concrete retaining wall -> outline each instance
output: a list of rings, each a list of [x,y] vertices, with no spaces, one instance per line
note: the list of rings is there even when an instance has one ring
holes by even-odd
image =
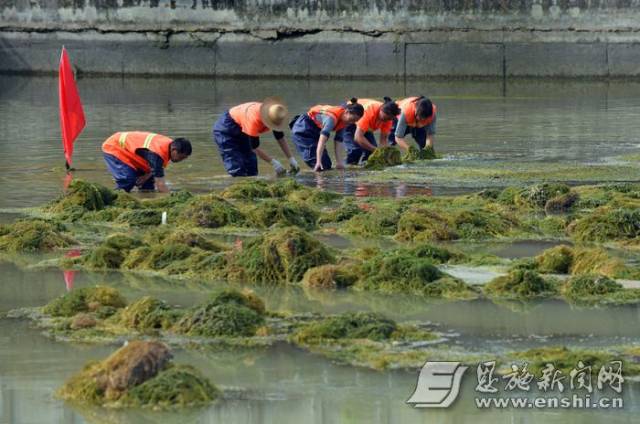
[[[255,0],[233,1],[190,0],[0,0],[0,73],[54,73],[57,69],[60,45],[66,46],[77,69],[84,74],[108,74],[270,77],[383,77],[406,78],[446,77],[640,77],[640,0],[378,0],[374,1],[352,0]]]

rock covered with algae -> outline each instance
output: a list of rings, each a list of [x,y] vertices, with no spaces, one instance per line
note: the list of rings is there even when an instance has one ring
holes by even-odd
[[[126,301],[116,289],[105,286],[97,286],[93,287],[85,287],[74,289],[64,294],[53,300],[43,307],[43,313],[56,317],[70,317],[82,312],[92,311],[96,312],[104,308],[122,308],[126,305]]]
[[[378,170],[387,167],[396,166],[402,164],[402,156],[400,150],[392,146],[385,146],[381,147],[377,147],[368,158],[364,168],[375,170]]]
[[[220,391],[196,370],[192,367],[171,363],[173,356],[168,347],[162,343],[155,341],[132,341],[112,354],[104,360],[87,364],[83,370],[69,379],[55,394],[62,399],[82,404],[116,407],[145,407],[161,409],[202,406],[211,403],[219,397]]]
[[[75,243],[74,239],[65,234],[66,227],[62,224],[41,220],[20,220],[12,224],[4,225],[0,225],[0,251],[14,252],[18,253],[41,252],[46,252],[70,246]]]
[[[334,256],[325,245],[298,227],[288,227],[286,228],[275,228],[244,244],[241,250],[235,253],[233,257],[229,259],[227,270],[227,276],[230,280],[251,283],[281,284],[298,283],[309,268],[334,262]]]
[[[484,287],[484,292],[492,297],[522,299],[529,299],[550,297],[558,294],[558,288],[556,283],[548,281],[533,270],[519,269],[517,268],[512,270],[506,275],[498,277],[488,283]]]
[[[254,295],[243,293],[233,290],[226,290],[212,296],[209,301],[186,312],[173,328],[178,333],[193,336],[218,337],[248,337],[255,336],[258,329],[264,322],[265,307],[261,300]]]

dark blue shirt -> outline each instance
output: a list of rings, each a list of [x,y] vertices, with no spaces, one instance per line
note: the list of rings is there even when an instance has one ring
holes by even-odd
[[[152,170],[152,173],[155,178],[164,178],[164,172],[163,161],[161,157],[155,153],[147,149],[141,148],[136,150],[136,154],[140,156],[146,160]]]

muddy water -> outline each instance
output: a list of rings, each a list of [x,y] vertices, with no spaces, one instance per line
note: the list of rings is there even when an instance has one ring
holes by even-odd
[[[229,184],[210,136],[211,123],[231,105],[277,93],[284,96],[293,112],[303,112],[308,106],[353,96],[403,96],[416,93],[430,95],[439,106],[437,149],[445,158],[437,164],[466,163],[488,168],[521,163],[530,167],[590,165],[615,166],[615,157],[640,149],[640,83],[552,82],[548,83],[454,82],[423,83],[335,81],[250,81],[82,79],[79,84],[89,124],[76,144],[76,176],[110,184],[100,153],[100,143],[114,131],[140,129],[192,138],[196,154],[189,161],[170,167],[168,176],[174,186],[200,192]],[[0,423],[83,422],[369,422],[376,423],[399,422],[553,422],[563,423],[634,422],[640,409],[640,388],[635,384],[626,386],[624,411],[480,411],[474,407],[472,377],[463,386],[462,398],[447,411],[417,411],[403,404],[415,386],[415,373],[400,372],[379,373],[334,365],[328,361],[283,345],[259,352],[178,352],[177,360],[194,364],[225,389],[242,388],[241,400],[228,400],[210,408],[177,414],[158,414],[136,411],[122,413],[81,410],[52,399],[53,390],[88,360],[105,357],[114,347],[76,346],[51,342],[23,323],[0,318]],[[482,301],[459,303],[428,303],[411,297],[343,294],[331,295],[294,289],[275,290],[257,289],[272,310],[333,312],[353,310],[376,310],[398,320],[430,321],[438,330],[454,335],[461,348],[486,352],[548,345],[599,346],[640,343],[640,334],[634,324],[640,317],[640,308],[634,306],[603,309],[579,309],[558,301],[528,305]],[[59,193],[64,175],[59,136],[55,79],[0,77],[0,208],[5,210],[41,204]],[[130,300],[148,293],[185,307],[201,300],[212,284],[83,272],[65,275],[58,269],[25,270],[8,263],[0,263],[0,314],[16,307],[42,305],[69,288],[105,282],[121,289]],[[420,194],[458,193],[480,188],[484,183],[471,184],[455,180],[430,180],[414,169],[411,179],[389,172],[383,181],[354,170],[317,175],[306,171],[299,177],[301,182],[359,196],[376,195],[399,197]],[[536,241],[480,247],[495,255],[509,258],[534,255],[552,244]],[[329,236],[324,241],[339,247],[358,247],[358,241]],[[269,135],[263,138],[263,146],[277,154]],[[0,223],[16,218],[14,213],[2,213]],[[624,179],[639,179],[638,175],[624,175]],[[262,165],[264,176],[271,171]]]

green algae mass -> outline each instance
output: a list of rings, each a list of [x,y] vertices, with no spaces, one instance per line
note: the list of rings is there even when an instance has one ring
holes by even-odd
[[[175,332],[192,336],[219,337],[248,337],[255,336],[258,327],[264,323],[264,305],[260,303],[258,297],[251,297],[236,291],[224,291],[213,296],[209,301],[186,312],[173,328]]]
[[[409,150],[402,155],[402,162],[409,163],[418,160],[432,160],[437,158],[434,148],[431,146],[427,146],[422,149],[417,148],[414,146],[409,146]]]
[[[631,239],[640,236],[640,209],[613,208],[606,206],[598,208],[591,213],[583,217],[578,219],[570,225],[569,232],[573,238],[579,241],[590,241],[601,242],[610,240]]]
[[[329,264],[311,268],[306,271],[303,278],[303,285],[310,288],[329,289],[342,289],[350,287],[358,280],[357,269],[357,264],[351,263],[349,264],[341,264],[335,265]]]
[[[226,246],[216,241],[210,240],[202,233],[195,229],[183,228],[172,228],[168,226],[164,226],[145,234],[144,240],[150,245],[165,244],[181,244],[193,248],[197,248],[211,252],[218,252],[226,250]]]
[[[375,205],[364,203],[359,206],[363,213],[354,214],[350,219],[346,220],[340,229],[344,233],[361,236],[373,236],[392,235],[396,233],[397,226],[400,215],[398,208],[395,206],[383,204],[381,205]]]
[[[606,276],[594,274],[588,274],[575,276],[566,281],[562,287],[562,292],[565,298],[573,303],[586,305],[607,304],[616,304],[635,303],[640,302],[640,289],[626,289],[620,284]]]
[[[334,192],[325,190],[306,188],[302,188],[290,192],[287,196],[287,200],[294,202],[303,202],[311,205],[324,204],[332,202],[342,198],[341,194]]]
[[[610,361],[614,360],[614,356],[610,353],[593,351],[584,349],[569,349],[563,345],[530,349],[522,352],[514,352],[509,355],[513,359],[527,362],[529,372],[539,376],[541,371],[550,364],[567,375],[575,368],[579,366],[578,363],[582,362],[583,365],[598,368],[604,365],[609,365]]]
[[[222,193],[222,197],[229,199],[252,200],[271,197],[278,198],[284,197],[295,191],[304,188],[293,179],[283,179],[271,184],[263,180],[247,179],[233,184],[225,189]]]
[[[169,307],[164,301],[148,296],[146,296],[130,304],[125,308],[121,310],[117,316],[117,322],[127,328],[142,331],[156,330],[160,329],[165,330],[173,326],[181,316],[181,312]]]
[[[276,228],[244,244],[243,248],[230,259],[227,269],[227,276],[230,280],[244,282],[255,283],[278,284],[295,283],[301,280],[304,274],[309,268],[334,262],[333,255],[326,246],[304,231],[296,227]]]
[[[274,199],[270,199],[257,203],[247,211],[248,221],[253,225],[262,228],[268,228],[274,225],[289,226],[297,226],[306,230],[312,230],[316,228],[319,215],[317,211],[304,203],[285,201]]]
[[[510,271],[507,275],[498,277],[485,285],[484,288],[485,293],[492,297],[523,299],[528,299],[550,297],[556,295],[558,291],[556,284],[548,281],[532,270],[520,269],[517,268]]]
[[[101,185],[84,181],[80,179],[75,179],[71,181],[64,194],[53,202],[47,209],[52,212],[58,213],[69,214],[85,211],[96,211],[101,210],[115,201],[118,196],[115,192]]]
[[[242,225],[245,221],[245,217],[235,206],[224,199],[216,195],[205,195],[195,197],[186,204],[177,219],[178,223],[186,223],[197,226],[207,228],[217,228],[229,225]]]
[[[168,195],[160,196],[156,198],[152,199],[146,199],[142,201],[143,207],[150,209],[172,209],[183,205],[188,202],[194,198],[193,194],[185,190],[181,190],[172,192]]]
[[[516,205],[520,206],[538,208],[544,208],[548,201],[552,199],[570,192],[570,187],[562,183],[540,183],[521,190],[515,195],[513,200]]]
[[[574,255],[573,249],[565,245],[561,245],[545,250],[535,258],[538,271],[544,273],[560,273],[565,274],[569,273],[573,265]]]
[[[126,304],[126,300],[122,296],[116,289],[104,286],[97,286],[93,287],[84,287],[72,290],[49,302],[43,309],[43,313],[56,317],[70,317],[75,315],[80,312],[95,311],[103,307],[123,308]]]
[[[120,402],[124,405],[132,407],[143,407],[157,409],[168,409],[205,406],[217,399],[221,393],[216,387],[197,370],[193,367],[188,365],[174,365],[168,367],[153,378],[131,389],[122,397]]]
[[[6,225],[0,225],[0,251],[14,252],[18,253],[22,252],[26,253],[33,252],[45,252],[70,246],[75,243],[75,240],[63,233],[66,228],[61,224],[40,220],[21,220],[12,224]]]
[[[162,211],[158,209],[135,209],[131,210],[126,210],[117,216],[115,220],[116,223],[125,224],[132,226],[157,226],[161,224],[162,215]]]
[[[318,322],[312,323],[305,326],[293,335],[295,340],[302,343],[319,343],[325,339],[359,339],[382,340],[389,339],[397,328],[397,326],[395,322],[377,313],[361,312],[347,313],[326,318]]]
[[[368,158],[365,167],[366,169],[377,170],[387,167],[400,165],[402,162],[401,152],[398,148],[391,146],[385,146],[381,147],[377,147]]]
[[[147,407],[155,409],[165,409],[201,406],[210,403],[219,397],[220,391],[191,366],[175,365],[171,362],[172,355],[167,346],[156,341],[132,341],[112,354],[103,361],[89,363],[78,373],[70,378],[55,394],[61,399],[80,404],[119,408],[128,407]]]
[[[332,223],[339,223],[350,219],[356,215],[361,214],[365,212],[352,198],[345,198],[338,207],[322,211],[318,222],[319,224]]]

